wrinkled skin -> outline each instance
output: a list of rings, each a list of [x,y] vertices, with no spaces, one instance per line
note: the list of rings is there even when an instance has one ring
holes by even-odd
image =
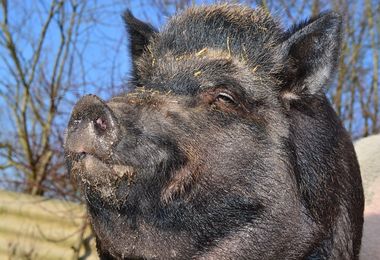
[[[351,141],[325,95],[324,86],[333,75],[338,57],[340,42],[341,20],[336,13],[325,13],[285,31],[263,10],[256,10],[234,5],[215,5],[190,9],[175,17],[159,32],[126,12],[124,17],[130,37],[133,62],[133,78],[130,83],[131,92],[113,98],[106,103],[94,95],[84,96],[74,107],[67,131],[65,146],[68,167],[72,176],[77,182],[86,200],[91,223],[96,236],[99,255],[103,259],[357,259],[360,247],[363,219],[363,195],[359,168]]]

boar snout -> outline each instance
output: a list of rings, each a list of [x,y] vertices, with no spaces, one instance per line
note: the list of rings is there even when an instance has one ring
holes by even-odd
[[[80,160],[84,158],[88,155],[91,155],[105,160],[111,156],[111,148],[116,143],[119,131],[116,117],[110,108],[101,99],[94,95],[86,95],[78,101],[73,110],[71,118],[68,126],[66,135],[65,146],[68,151],[75,159]]]

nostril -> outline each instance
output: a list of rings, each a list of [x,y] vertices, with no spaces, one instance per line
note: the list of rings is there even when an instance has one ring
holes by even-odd
[[[74,127],[78,127],[82,120],[77,119],[72,121],[72,126]]]
[[[95,120],[95,125],[98,130],[105,131],[107,128],[107,123],[105,119],[101,117],[99,117],[99,118]]]
[[[119,125],[116,116],[109,106],[104,101],[93,95],[88,95],[83,97],[78,101],[73,110],[68,127],[65,142],[65,148],[66,150],[74,160],[81,161],[88,159],[88,157],[95,156],[101,158],[108,158],[111,147],[116,141],[119,131]]]

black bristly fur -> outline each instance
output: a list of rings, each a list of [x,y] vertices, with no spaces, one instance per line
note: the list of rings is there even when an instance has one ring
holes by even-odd
[[[70,172],[77,181],[86,200],[92,226],[96,236],[99,255],[103,259],[358,259],[363,225],[363,193],[359,168],[351,140],[326,97],[324,88],[336,69],[341,39],[341,17],[333,12],[323,13],[285,31],[265,10],[225,4],[190,8],[170,19],[166,26],[159,32],[149,25],[137,19],[128,11],[123,15],[129,35],[133,60],[133,78],[129,84],[133,91],[113,98],[106,103],[94,96],[85,96],[75,106],[68,128],[65,149]],[[94,131],[99,121],[104,126],[101,131]]]

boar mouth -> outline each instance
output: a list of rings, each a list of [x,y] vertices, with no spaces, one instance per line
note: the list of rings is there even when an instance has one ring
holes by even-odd
[[[106,174],[110,174],[119,178],[128,177],[130,183],[132,183],[135,175],[135,171],[133,166],[118,164],[103,160],[94,155],[88,154],[81,154],[79,160],[73,160],[75,165],[82,167],[81,171],[76,173],[75,169],[71,170],[76,174],[81,174],[79,175],[88,174],[94,176],[100,175],[105,172]],[[101,177],[103,176],[98,176]]]
[[[89,203],[93,200],[89,198],[87,193],[94,193],[101,201],[111,201],[114,203],[119,201],[120,203],[126,199],[125,195],[121,196],[121,192],[117,192],[121,188],[125,188],[134,183],[136,175],[135,168],[132,166],[112,163],[101,159],[94,155],[88,154],[82,154],[75,160],[73,160],[70,173]]]

